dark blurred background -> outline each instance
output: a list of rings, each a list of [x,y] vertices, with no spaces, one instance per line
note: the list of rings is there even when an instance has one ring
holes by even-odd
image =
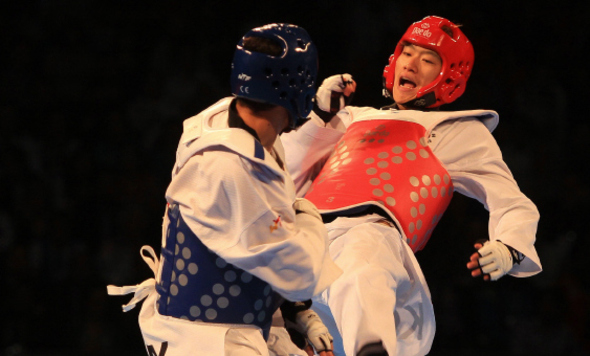
[[[308,1],[134,2],[112,1],[3,1],[0,6],[0,289],[0,355],[145,355],[137,321],[138,308],[124,315],[120,309],[128,297],[107,297],[106,284],[137,284],[152,275],[140,257],[139,248],[146,243],[159,250],[164,198],[183,121],[229,93],[230,64],[235,44],[249,28],[273,22],[291,22],[306,28],[320,49],[320,78],[343,72],[352,73],[359,84],[354,105],[382,106],[389,103],[381,96],[381,72],[401,35],[411,23],[433,13],[462,24],[464,33],[473,41],[476,55],[474,70],[465,95],[445,109],[452,110],[483,108],[497,110],[501,117],[495,136],[523,192],[537,204],[542,216],[536,243],[545,271],[529,279],[506,277],[492,284],[470,278],[465,266],[475,240],[487,237],[487,213],[480,204],[457,194],[427,248],[417,255],[430,286],[438,324],[431,355],[590,355],[589,210],[589,127],[587,109],[589,74],[589,2],[475,1]]]

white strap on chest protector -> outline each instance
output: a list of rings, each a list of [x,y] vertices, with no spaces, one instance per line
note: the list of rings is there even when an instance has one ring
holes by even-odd
[[[124,286],[120,287],[112,285],[107,285],[107,293],[110,295],[126,295],[134,292],[133,298],[126,304],[122,306],[123,311],[126,312],[133,309],[136,305],[148,296],[155,291],[155,278],[149,278],[140,284],[132,286]],[[152,270],[156,277],[159,266],[159,261],[152,247],[145,245],[140,250],[140,255]],[[145,256],[144,252],[148,252],[149,256]]]

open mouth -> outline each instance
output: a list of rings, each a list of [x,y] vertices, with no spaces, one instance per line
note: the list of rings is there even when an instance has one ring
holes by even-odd
[[[399,86],[410,89],[412,89],[416,88],[416,83],[406,78],[402,77],[401,77],[399,81]]]

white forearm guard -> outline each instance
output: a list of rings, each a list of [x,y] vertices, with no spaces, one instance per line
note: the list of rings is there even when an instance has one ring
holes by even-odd
[[[327,328],[323,323],[318,315],[313,310],[310,309],[296,313],[295,323],[285,318],[285,327],[288,329],[293,329],[306,337],[308,341],[313,347],[317,353],[328,350],[332,350],[331,343],[333,339]]]
[[[338,74],[326,78],[316,92],[314,112],[325,122],[329,122],[334,115],[351,102],[354,93],[356,89],[356,84],[350,74]]]
[[[319,221],[323,221],[322,220],[321,216],[318,210],[314,204],[308,200],[303,198],[297,198],[293,205],[293,207],[295,210],[297,214],[302,213],[308,214],[309,215],[319,220]]]
[[[513,266],[513,259],[508,247],[499,241],[495,240],[496,241],[486,241],[483,247],[478,250],[479,255],[481,256],[478,261],[482,272],[490,275],[490,279],[493,281],[497,280],[503,276],[511,270]]]
[[[317,104],[320,109],[324,111],[329,112],[334,109],[331,104],[331,99],[334,93],[340,93],[339,100],[338,110],[343,108],[346,104],[346,97],[349,97],[353,92],[351,89],[347,90],[348,85],[352,84],[352,76],[349,74],[338,74],[326,78],[318,89],[316,96]]]

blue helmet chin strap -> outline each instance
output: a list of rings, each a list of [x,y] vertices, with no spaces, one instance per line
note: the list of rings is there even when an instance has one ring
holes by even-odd
[[[297,26],[288,24],[271,24],[249,30],[237,45],[232,63],[231,82],[232,93],[237,96],[281,106],[286,108],[289,113],[290,128],[295,128],[305,121],[313,107],[313,101],[316,91],[318,64],[317,49],[305,29]],[[281,55],[275,56],[258,52],[254,52],[244,49],[243,44],[244,38],[259,37],[273,40],[282,47],[283,51]]]

